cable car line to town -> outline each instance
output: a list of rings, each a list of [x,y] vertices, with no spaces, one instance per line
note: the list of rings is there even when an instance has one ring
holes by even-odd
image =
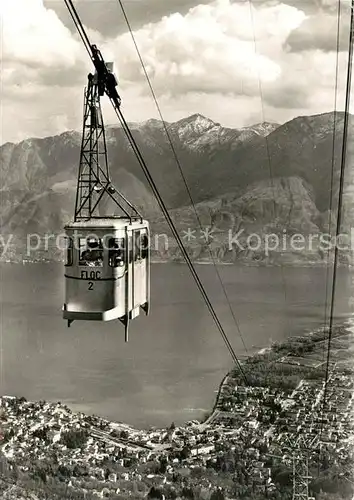
[[[341,1],[338,0],[337,19],[337,29],[336,52],[335,82],[334,99],[334,116],[333,131],[332,150],[331,167],[330,190],[328,225],[328,233],[332,235],[332,212],[333,206],[334,184],[335,161],[336,145],[337,121],[337,111],[338,91],[339,69],[340,36]],[[324,319],[325,329],[330,316],[330,310],[328,313],[328,306],[330,306],[329,285],[330,277],[329,275],[330,269],[328,264],[330,255],[330,247],[327,252],[327,262],[326,271],[325,292]],[[323,360],[325,361],[326,357],[325,342],[323,348]]]
[[[120,110],[115,108],[117,114],[131,143],[135,153],[136,153],[140,164],[152,190],[169,225],[172,233],[178,244],[183,255],[200,292],[219,331],[231,355],[233,360],[239,369],[246,383],[248,384],[247,378],[243,370],[235,352],[229,340],[215,311],[204,287],[186,250],[163,201],[140,152],[137,146],[130,130]]]
[[[118,0],[119,5],[131,36],[134,45],[143,70],[149,87],[163,126],[167,138],[171,148],[172,153],[184,184],[198,223],[201,230],[202,228],[202,224],[192,196],[192,194],[186,179],[179,159],[162,113],[156,94],[154,90],[143,59],[137,43],[130,23],[125,9],[122,0]],[[214,268],[221,286],[234,322],[246,352],[247,354],[248,350],[239,325],[234,312],[224,284],[216,264],[216,262],[208,243],[207,245],[208,251],[213,263]]]
[[[336,226],[336,242],[334,250],[333,276],[330,311],[328,334],[328,342],[325,379],[322,410],[322,414],[325,409],[328,390],[328,384],[329,376],[331,343],[333,328],[335,299],[337,279],[338,257],[338,238],[340,234],[342,219],[342,209],[344,185],[344,177],[346,164],[349,121],[349,116],[351,93],[353,59],[354,39],[354,0],[351,1],[348,57],[346,89],[345,98],[345,109],[343,134],[341,163],[339,185],[338,204]]]
[[[76,288],[70,286],[71,282],[81,284],[79,280],[66,279],[66,284],[70,291],[69,295],[71,299],[70,311],[67,302],[63,308],[63,317],[68,320],[68,325],[75,319],[109,320],[119,318],[125,325],[127,339],[129,320],[135,317],[140,306],[148,315],[149,309],[148,295],[149,281],[149,268],[148,249],[144,254],[147,258],[143,259],[139,258],[141,262],[137,265],[128,258],[134,251],[135,233],[142,231],[145,237],[148,233],[148,223],[141,220],[140,214],[135,213],[133,225],[131,216],[129,221],[110,218],[108,223],[105,219],[101,220],[101,226],[97,226],[98,222],[92,221],[91,204],[90,196],[94,194],[93,184],[96,188],[96,182],[91,175],[93,154],[92,149],[92,136],[86,141],[90,143],[88,158],[83,154],[85,133],[84,133],[82,147],[80,165],[82,159],[88,161],[89,173],[81,173],[82,192],[85,192],[89,204],[85,214],[87,223],[77,222],[79,217],[75,217],[75,222],[65,228],[70,236],[78,226],[80,230],[84,227],[86,234],[92,228],[100,230],[109,229],[114,231],[113,245],[124,233],[125,237],[125,260],[120,260],[120,248],[108,247],[108,259],[111,253],[114,262],[118,261],[118,265],[127,266],[124,290],[120,289],[120,296],[124,303],[109,309],[101,304],[105,309],[99,312],[77,310]],[[89,75],[89,80],[93,85],[90,102],[86,98],[86,107],[92,112],[84,116],[84,131],[88,121],[89,132],[95,131],[99,128],[104,137],[103,121],[98,125],[98,121],[102,118],[101,114],[99,97],[105,94],[109,97],[112,105],[154,195],[170,227],[171,231],[177,242],[200,292],[233,360],[243,377],[246,384],[248,383],[246,376],[232,346],[212,305],[201,281],[192,263],[158,190],[125,119],[120,109],[121,100],[116,90],[117,82],[113,74],[108,68],[100,52],[95,45],[91,45],[77,12],[71,0],[64,0],[74,23],[96,69],[96,75]],[[135,290],[135,272],[141,273],[141,277],[146,272],[146,280],[142,291]],[[96,257],[93,262],[96,266],[97,255],[102,256],[102,266],[105,253],[100,242],[94,241],[94,250]],[[88,299],[84,305],[96,303],[102,294],[96,294],[96,302]],[[73,264],[73,252],[67,254],[71,258],[69,266]],[[74,266],[74,272],[79,273],[80,259],[78,266]],[[108,177],[109,185],[104,187],[108,191],[112,187]],[[130,283],[133,288],[133,299],[131,299]],[[110,270],[116,272],[118,266],[113,266]],[[93,290],[94,280],[90,284],[89,290]],[[116,297],[117,289],[111,296]],[[97,167],[99,162],[96,157],[95,162]],[[78,193],[80,184],[80,176],[78,182]],[[140,268],[143,261],[145,268]],[[133,307],[137,301],[137,307]]]
[[[325,284],[324,322],[324,332],[329,334],[326,354],[326,342],[323,342],[323,354],[322,356],[323,362],[326,366],[324,378],[324,388],[322,405],[320,411],[319,438],[320,443],[324,430],[324,425],[323,416],[325,411],[326,401],[326,396],[329,374],[329,368],[332,330],[331,323],[331,316],[333,318],[332,302],[334,305],[334,296],[333,289],[335,278],[332,284],[332,297],[330,297],[330,269],[329,265],[331,248],[328,248],[327,255],[327,260]],[[335,78],[334,99],[334,110],[333,129],[330,184],[329,203],[328,226],[328,233],[332,235],[332,214],[333,206],[334,186],[335,166],[337,123],[338,91],[339,69],[340,35],[341,5],[341,1],[338,0],[337,17],[337,29],[336,52]],[[320,446],[318,457],[317,474],[320,475],[321,459],[321,448]],[[334,261],[333,273],[336,265]],[[331,324],[327,327],[327,321]],[[327,311],[330,306],[331,310]]]
[[[264,139],[265,139],[267,161],[268,165],[269,175],[270,182],[273,200],[273,216],[275,221],[276,215],[276,200],[274,182],[274,178],[270,151],[269,142],[267,134]],[[252,26],[254,47],[256,56],[258,51],[257,48],[257,44],[255,24],[253,13],[253,9],[252,0],[248,0],[249,9],[250,13],[250,18]],[[265,123],[265,115],[264,104],[263,91],[260,73],[260,71],[258,67],[258,83],[261,106],[262,120]],[[284,298],[285,306],[287,303],[287,289],[283,266],[280,261],[280,267],[281,279],[284,292]]]
[[[270,185],[272,194],[273,208],[273,217],[275,221],[276,215],[276,198],[275,193],[274,178],[272,166],[271,156],[268,137],[267,138],[267,134],[264,138],[265,139],[266,153],[266,157],[268,166],[269,174]],[[253,42],[256,56],[258,52],[257,47],[257,42],[256,33],[255,22],[253,14],[253,7],[252,0],[248,0],[249,11],[250,17],[250,21],[252,26],[253,38]],[[261,107],[262,121],[265,122],[265,117],[264,102],[263,91],[260,72],[258,68],[258,84]],[[281,282],[284,293],[284,301],[286,307],[287,305],[287,286],[282,263],[280,261],[280,268]],[[269,363],[269,369],[267,370],[267,374],[271,372],[272,368],[277,361]],[[290,329],[290,322],[288,317],[287,320],[288,326]]]

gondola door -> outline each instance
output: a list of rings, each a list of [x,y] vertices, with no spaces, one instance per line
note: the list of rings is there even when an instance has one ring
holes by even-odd
[[[136,281],[135,262],[134,234],[134,231],[130,233],[129,240],[129,264],[128,279],[129,309],[130,313],[129,314],[130,319],[132,319],[139,315],[139,305],[136,300],[137,297],[136,292],[137,285]]]
[[[129,312],[129,318],[130,316],[130,312],[134,306],[134,275],[133,262],[134,264],[133,255],[133,239],[131,231],[127,231],[127,271],[126,278],[127,282],[126,291],[127,311]]]
[[[133,237],[134,259],[134,266],[133,264],[134,272],[134,308],[139,306],[146,301],[143,298],[143,292],[146,291],[142,289],[145,283],[145,275],[142,257],[142,251],[141,238],[142,234],[140,229],[133,231]]]

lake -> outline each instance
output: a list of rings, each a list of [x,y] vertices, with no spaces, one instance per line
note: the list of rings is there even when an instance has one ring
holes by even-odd
[[[24,396],[30,400],[60,401],[69,405],[72,409],[100,415],[116,421],[123,421],[137,427],[160,426],[168,425],[173,421],[177,424],[202,416],[211,409],[219,383],[232,364],[232,359],[185,265],[177,264],[157,264],[152,266],[151,301],[151,315],[147,318],[143,315],[131,322],[129,343],[125,344],[123,327],[119,321],[107,323],[74,322],[69,329],[61,315],[63,299],[63,267],[59,264],[0,264],[1,355],[0,380],[2,394]],[[329,311],[329,304],[326,300],[326,268],[279,268],[222,266],[218,268],[230,305],[228,303],[214,267],[200,264],[197,269],[217,313],[236,352],[241,358],[266,346],[271,342],[310,331],[323,324]],[[353,315],[349,302],[353,272],[341,267],[338,273],[336,305],[336,322],[342,322]],[[231,305],[242,339],[230,310]]]

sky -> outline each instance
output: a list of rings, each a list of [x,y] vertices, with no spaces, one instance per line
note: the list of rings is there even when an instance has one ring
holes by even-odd
[[[349,32],[350,0],[122,0],[165,121],[176,121],[197,112],[225,126],[237,128],[265,121],[283,123],[297,116],[315,114],[344,109]],[[8,141],[17,142],[30,137],[43,137],[81,128],[84,90],[88,72],[92,71],[91,62],[76,32],[63,0],[3,0],[0,7],[1,23],[1,65],[0,144]],[[118,79],[123,113],[128,122],[141,122],[159,116],[132,40],[121,12],[118,0],[75,0],[75,5],[92,43],[97,44],[106,61],[113,61]],[[108,102],[103,99],[102,103],[106,124],[116,124],[116,119]],[[339,8],[339,37],[337,37]],[[338,75],[336,92],[336,70]],[[340,50],[337,56],[337,42]]]

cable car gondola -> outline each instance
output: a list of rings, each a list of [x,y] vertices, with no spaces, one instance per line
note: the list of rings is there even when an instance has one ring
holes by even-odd
[[[147,315],[149,311],[149,226],[147,221],[133,220],[122,218],[115,218],[94,219],[87,222],[74,222],[67,225],[65,231],[67,240],[65,270],[65,293],[66,299],[63,309],[64,318],[70,323],[75,320],[91,320],[107,321],[120,318],[126,328],[127,337],[129,321],[139,315],[140,307]]]
[[[128,328],[130,320],[138,316],[141,308],[147,315],[149,311],[150,267],[149,248],[149,224],[138,211],[111,183],[108,165],[106,142],[100,99],[105,93],[117,110],[122,102],[116,90],[117,81],[113,71],[113,63],[105,63],[100,52],[95,45],[89,46],[96,70],[95,74],[88,74],[88,84],[85,90],[83,130],[77,188],[74,220],[66,225],[65,300],[63,307],[63,318],[68,321],[68,327],[75,320],[104,321],[119,319],[125,326],[125,337],[128,341]],[[107,215],[107,209],[113,206],[113,213]]]

